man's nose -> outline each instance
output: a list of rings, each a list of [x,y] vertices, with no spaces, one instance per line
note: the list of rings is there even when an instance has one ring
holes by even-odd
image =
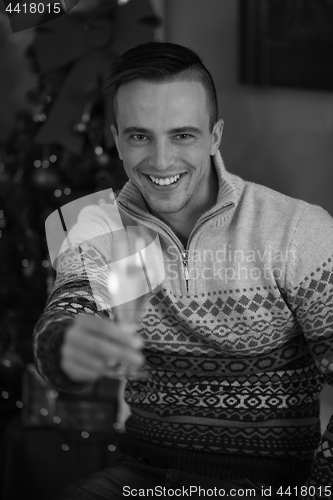
[[[150,166],[161,172],[170,168],[174,164],[175,160],[175,154],[173,146],[169,141],[165,140],[154,141],[156,142],[153,145],[151,154],[150,159]]]

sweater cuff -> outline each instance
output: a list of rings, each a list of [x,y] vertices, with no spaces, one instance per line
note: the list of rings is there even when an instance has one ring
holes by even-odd
[[[84,390],[92,384],[72,381],[62,370],[60,364],[60,352],[64,337],[65,330],[74,322],[75,317],[67,316],[59,320],[59,317],[52,318],[52,314],[46,318],[42,319],[48,324],[43,328],[38,321],[35,330],[37,338],[35,343],[34,358],[36,367],[41,376],[54,388],[63,392],[76,392]],[[43,330],[38,334],[39,327]]]

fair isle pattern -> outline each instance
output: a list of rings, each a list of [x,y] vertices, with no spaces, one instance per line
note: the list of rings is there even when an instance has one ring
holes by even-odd
[[[273,347],[277,347],[281,342],[285,343],[286,330],[289,337],[296,336],[300,333],[300,328],[295,323],[289,309],[281,299],[279,290],[275,287],[268,291],[263,289],[260,294],[257,289],[230,290],[194,297],[190,299],[174,296],[165,289],[159,291],[150,299],[150,303],[155,309],[149,308],[143,322],[149,332],[147,339],[151,341],[151,334],[156,328],[156,335],[159,335],[161,321],[167,332],[173,336],[175,327],[181,325],[184,329],[183,335],[185,339],[189,334],[193,341],[202,344],[207,340],[207,346],[215,346],[237,357],[239,352],[243,353],[247,350],[259,354]],[[215,357],[215,349],[210,349],[209,356]],[[164,338],[160,340],[167,342],[169,338]],[[251,328],[249,331],[249,319],[251,324]]]
[[[83,384],[73,384],[59,369],[59,351],[62,340],[64,329],[72,323],[75,315],[82,313],[89,314],[98,314],[107,319],[113,320],[113,314],[108,306],[109,298],[106,294],[106,277],[101,270],[106,269],[107,265],[102,256],[94,249],[83,243],[79,248],[69,248],[59,256],[57,266],[57,277],[52,291],[49,297],[43,314],[35,326],[33,344],[36,366],[39,371],[46,379],[51,380],[54,387],[62,390],[81,389]],[[94,286],[94,291],[100,289],[100,294],[92,293],[91,282]],[[47,353],[53,353],[52,357]],[[88,278],[87,269],[90,274]]]
[[[324,374],[332,376],[332,365],[323,356],[316,365],[298,325],[293,322],[290,310],[278,296],[278,289],[260,291],[258,287],[247,292],[243,289],[205,296],[177,297],[162,288],[150,297],[150,304],[139,331],[145,342],[145,358],[152,377],[146,381],[128,381],[125,397],[133,412],[127,423],[128,434],[163,446],[228,454],[239,454],[300,460],[312,459],[314,449],[318,447],[313,472],[319,484],[330,484],[333,467],[332,436],[328,431],[320,445],[319,407],[318,396],[325,382]],[[35,343],[39,351],[37,359],[44,361],[39,367],[46,377],[52,374],[52,365],[57,360],[46,358],[47,344],[55,340],[58,325],[67,325],[77,313],[84,312],[112,318],[111,310],[98,311],[87,275],[80,271],[81,258],[76,251],[68,251],[59,260],[57,280],[42,317],[36,326]],[[306,293],[300,286],[301,296],[307,295],[307,303],[300,302],[309,311],[318,293],[324,293],[328,300],[333,300],[329,279],[326,285],[327,291],[322,289],[322,272],[320,280],[311,279],[312,287]],[[312,339],[314,353],[328,355],[332,347],[323,338],[322,326],[327,324],[327,318],[320,318],[315,308],[317,329]],[[91,259],[93,269],[99,255],[90,248],[81,248],[86,263]],[[99,271],[96,275],[102,290],[105,284]],[[299,297],[294,289],[292,302],[299,306]],[[64,376],[58,387],[66,388],[67,380]],[[53,335],[42,336],[47,329],[53,330]],[[250,323],[246,313],[252,318],[251,328],[244,327]],[[259,311],[260,316],[252,314],[254,306]],[[307,314],[307,325],[313,326]],[[302,306],[297,312],[302,318]],[[100,267],[106,263],[101,259]]]
[[[161,446],[161,438],[165,446],[169,446],[197,451],[208,451],[212,453],[242,454],[246,455],[304,460],[309,460],[309,445],[316,446],[317,441],[314,437],[318,432],[318,424],[313,422],[305,423],[302,427],[296,428],[291,424],[289,427],[286,425],[279,427],[277,421],[267,425],[261,422],[256,426],[252,423],[248,426],[236,427],[232,426],[230,420],[225,420],[216,425],[207,421],[202,424],[176,423],[171,424],[153,418],[149,423],[149,441]],[[147,418],[135,415],[135,424],[130,429],[137,437],[147,440]],[[290,450],[287,457],[285,451],[286,447],[291,448],[290,442],[294,445],[295,450]]]
[[[153,374],[148,382],[128,381],[125,396],[134,411],[127,424],[127,433],[160,445],[219,453],[233,453],[303,460],[311,459],[320,439],[318,396],[326,380],[316,367],[305,339],[290,310],[282,299],[277,288],[261,290],[257,287],[248,290],[244,289],[191,297],[175,296],[165,289],[158,290],[151,298],[139,332],[145,342],[146,366]]]
[[[329,259],[303,280],[299,287],[287,291],[290,297],[290,303],[296,308],[298,320],[303,330],[307,334],[307,338],[317,366],[320,371],[331,385],[333,384],[333,345],[332,341],[333,325],[333,273],[331,269],[332,262],[332,258],[327,258]],[[333,416],[332,416],[319,446],[316,451],[314,463],[311,476],[311,484],[318,486],[332,486],[333,478]]]
[[[77,247],[69,248],[57,258],[57,278],[52,293],[48,299],[46,310],[61,310],[77,313],[80,308],[85,312],[89,313],[104,309],[108,310],[107,317],[112,316],[109,305],[110,299],[107,289],[106,282],[106,272],[108,265],[105,260],[97,250],[84,243]],[[100,292],[92,295],[92,287]],[[79,299],[76,303],[76,297]]]
[[[142,336],[145,340],[147,367],[154,370],[154,383],[141,385],[140,381],[128,382],[125,398],[134,410],[127,424],[127,432],[160,445],[213,452],[243,454],[293,458],[299,460],[311,458],[320,440],[319,405],[318,397],[327,379],[332,381],[333,353],[331,338],[333,319],[333,273],[326,272],[327,262],[295,289],[289,292],[291,306],[297,306],[297,317],[302,328],[292,319],[291,311],[281,299],[276,298],[277,290],[260,292],[259,288],[248,290],[229,290],[227,295],[215,293],[210,297],[171,297],[166,290],[160,290],[150,300],[151,305],[143,321]],[[331,485],[333,470],[332,434],[327,430],[317,450],[313,476],[320,478],[317,484]],[[253,308],[260,304],[262,317],[255,315],[250,328],[245,329],[243,325],[249,325],[248,317],[239,316]],[[312,333],[305,340],[303,331]],[[218,374],[227,378],[216,380]],[[235,338],[234,342],[227,339],[231,335]],[[173,334],[177,323],[179,332]],[[312,347],[312,355],[308,348],[308,342]],[[206,381],[198,383],[202,375]],[[310,283],[306,289],[303,283]],[[273,319],[267,312],[273,313]]]
[[[218,200],[211,217],[199,230],[192,244],[198,248],[218,248],[231,235],[237,238],[245,249],[258,245],[261,255],[271,238],[278,249],[295,248],[295,257],[281,266],[281,280],[275,278],[227,283],[198,283],[196,289],[206,291],[200,295],[181,295],[181,279],[154,290],[138,331],[144,341],[146,364],[151,376],[146,380],[128,380],[125,397],[133,412],[125,425],[129,437],[139,439],[143,446],[150,443],[179,452],[195,450],[221,456],[281,459],[299,462],[313,459],[313,466],[306,485],[333,486],[333,418],[321,438],[319,414],[319,395],[326,382],[333,383],[333,277],[332,269],[333,223],[322,211],[250,183],[242,183],[216,164],[220,183]],[[64,329],[80,311],[113,319],[105,289],[106,250],[82,245],[81,253],[67,253],[60,258],[57,279],[43,315],[35,328],[35,350],[39,370],[59,389],[73,390],[81,388],[66,378],[59,368],[59,351]],[[147,219],[150,227],[157,223],[144,210],[144,204],[136,188],[130,183],[119,196],[127,197],[127,204],[140,221]],[[215,212],[231,199],[236,209],[217,217]],[[81,262],[91,268],[87,274]]]

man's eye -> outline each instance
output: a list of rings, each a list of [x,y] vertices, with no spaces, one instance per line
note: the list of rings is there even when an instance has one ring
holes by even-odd
[[[135,134],[130,137],[133,139],[139,141],[143,141],[147,139],[147,136],[146,136],[142,134]]]
[[[188,139],[193,137],[192,135],[188,134],[179,134],[175,137],[178,139]]]

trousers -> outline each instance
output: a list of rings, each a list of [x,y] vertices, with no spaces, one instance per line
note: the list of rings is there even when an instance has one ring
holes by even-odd
[[[250,498],[272,500],[277,499],[281,500],[282,496],[276,495],[277,488],[252,482],[247,478],[243,478],[235,480],[225,480],[204,475],[193,474],[175,469],[161,469],[132,456],[123,455],[111,466],[65,487],[64,492],[55,500],[117,500],[135,497],[153,499],[174,498],[203,498],[207,497],[214,498],[230,497],[236,500]]]

